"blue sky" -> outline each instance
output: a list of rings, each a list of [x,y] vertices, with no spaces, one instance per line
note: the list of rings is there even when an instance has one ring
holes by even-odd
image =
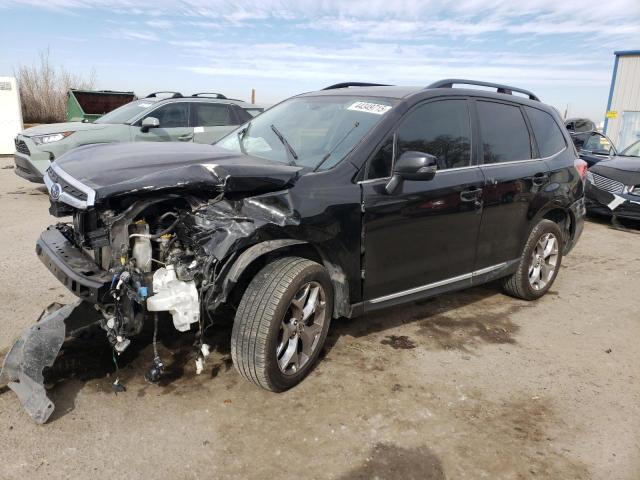
[[[95,69],[98,88],[135,91],[139,96],[154,90],[215,91],[247,100],[255,87],[258,101],[269,104],[289,96],[346,80],[412,85],[426,85],[437,79],[451,77],[480,79],[525,87],[563,111],[569,105],[569,115],[584,115],[599,121],[604,117],[615,50],[640,49],[640,0],[579,1],[561,0],[529,0],[525,2],[502,0],[417,1],[409,0],[330,1],[324,0],[290,2],[279,0],[243,1],[194,0],[174,1],[156,0],[143,7],[139,0],[0,0],[0,75],[11,74],[18,65],[35,63],[40,51],[49,48],[53,62],[81,75]]]

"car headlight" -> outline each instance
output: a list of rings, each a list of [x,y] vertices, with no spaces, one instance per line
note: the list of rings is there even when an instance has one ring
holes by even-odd
[[[640,185],[635,185],[637,186],[629,186],[625,187],[625,191],[622,193],[625,193],[640,196]]]
[[[53,143],[62,140],[67,137],[74,133],[73,131],[69,131],[65,132],[55,133],[53,134],[39,135],[31,137],[35,144],[39,145]]]

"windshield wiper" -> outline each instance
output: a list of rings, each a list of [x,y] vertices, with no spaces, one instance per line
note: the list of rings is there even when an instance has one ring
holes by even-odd
[[[279,130],[272,124],[270,127],[274,133],[285,147],[287,151],[287,155],[293,157],[294,160],[289,161],[290,165],[296,165],[295,160],[298,160],[298,156],[293,148]]]
[[[243,143],[244,139],[248,132],[251,126],[251,122],[249,122],[246,126],[246,127],[239,131],[238,130],[237,136],[238,134],[238,140],[240,149],[243,154],[247,154],[246,150]]]
[[[326,160],[328,160],[335,151],[359,125],[360,123],[356,121],[353,126],[334,146],[330,151],[325,154],[321,161],[314,169],[314,172],[318,170],[322,164],[324,164]]]

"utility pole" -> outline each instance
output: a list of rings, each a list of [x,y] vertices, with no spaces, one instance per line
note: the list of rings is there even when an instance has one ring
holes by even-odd
[[[255,88],[252,88],[251,95],[251,103],[254,104],[255,104],[255,100],[256,94]]]

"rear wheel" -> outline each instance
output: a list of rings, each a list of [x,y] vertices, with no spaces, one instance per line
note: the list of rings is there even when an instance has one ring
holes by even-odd
[[[261,387],[273,391],[283,391],[296,385],[308,374],[316,360],[324,343],[330,323],[333,306],[333,293],[330,278],[324,267],[313,261],[296,257],[286,257],[268,264],[257,274],[246,289],[237,311],[232,332],[231,353],[235,367],[243,377]]]
[[[556,223],[550,220],[542,220],[534,228],[530,234],[519,262],[517,272],[503,280],[503,287],[506,293],[515,297],[527,300],[534,300],[543,296],[549,289],[557,276],[561,263],[563,246],[561,229]]]

